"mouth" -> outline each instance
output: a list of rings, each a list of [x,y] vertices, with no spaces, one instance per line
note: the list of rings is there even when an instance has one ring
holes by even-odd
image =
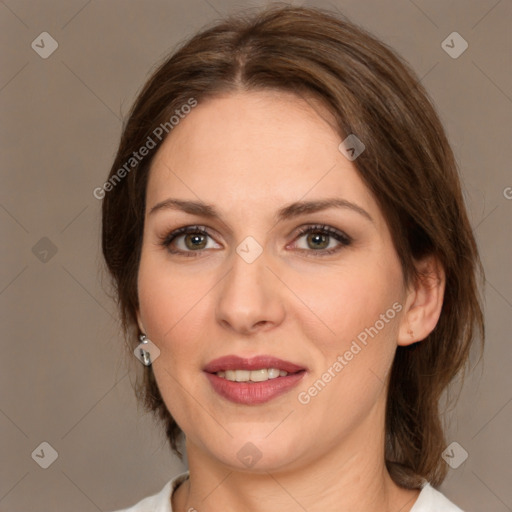
[[[241,369],[221,371],[214,373],[219,377],[234,382],[262,382],[280,377],[284,377],[288,375],[288,372],[275,368],[271,368],[267,369],[261,369],[249,371],[250,370],[241,370]]]
[[[287,392],[298,384],[308,369],[299,365],[270,356],[259,356],[248,359],[237,356],[227,356],[212,361],[203,369],[214,390],[225,399],[239,404],[254,405],[267,402]]]

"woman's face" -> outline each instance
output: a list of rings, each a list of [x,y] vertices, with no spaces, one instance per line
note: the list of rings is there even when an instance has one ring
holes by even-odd
[[[341,140],[325,119],[329,116],[319,105],[286,93],[254,92],[225,95],[198,104],[173,130],[153,160],[147,190],[147,208],[138,283],[140,305],[139,325],[161,352],[152,367],[166,405],[186,435],[188,451],[239,469],[266,470],[292,468],[350,446],[355,450],[370,444],[370,438],[383,445],[384,413],[388,372],[392,363],[408,297],[400,264],[387,226],[377,204],[348,159],[338,149]],[[321,202],[336,200],[338,204],[321,208]],[[172,232],[190,226],[189,232]]]

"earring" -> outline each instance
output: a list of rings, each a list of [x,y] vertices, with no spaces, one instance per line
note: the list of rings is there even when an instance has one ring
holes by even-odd
[[[139,347],[139,352],[141,359],[141,360],[145,366],[147,366],[151,365],[151,355],[149,351],[145,350],[141,347]],[[139,337],[140,344],[149,344],[149,340],[146,336],[145,334],[141,334]]]
[[[412,330],[413,329],[410,329],[407,331],[408,333],[411,337],[412,338],[414,338],[414,334]]]

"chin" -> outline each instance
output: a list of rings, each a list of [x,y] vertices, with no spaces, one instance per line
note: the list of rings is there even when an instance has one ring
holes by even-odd
[[[231,440],[227,446],[221,447],[217,444],[211,452],[211,456],[226,465],[232,470],[236,471],[256,473],[270,473],[287,469],[296,464],[301,455],[297,452],[297,447],[302,445],[299,439],[289,435],[286,436],[282,435],[271,440],[264,437],[269,435],[267,428],[265,434],[261,436],[240,435]],[[218,448],[224,448],[221,452]]]

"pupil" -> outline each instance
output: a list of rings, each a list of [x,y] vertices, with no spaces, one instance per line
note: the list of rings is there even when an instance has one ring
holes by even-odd
[[[309,235],[309,241],[313,243],[314,245],[317,244],[316,247],[322,249],[328,246],[328,236],[323,234],[320,234],[316,233],[318,234],[313,234]],[[319,246],[318,244],[320,244],[320,248]]]
[[[203,235],[199,234],[191,234],[193,235],[188,235],[186,238],[186,244],[189,249],[193,249],[202,248],[202,245],[204,245]]]

